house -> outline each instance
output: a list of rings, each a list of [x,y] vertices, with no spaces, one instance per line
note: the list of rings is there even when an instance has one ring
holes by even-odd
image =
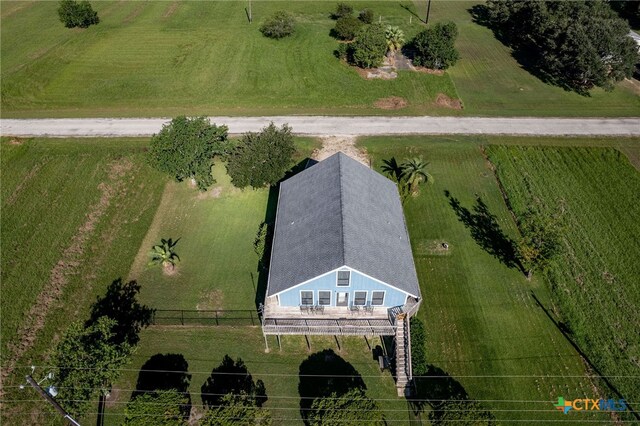
[[[421,295],[399,193],[395,183],[342,153],[338,153],[282,182],[280,186],[266,295],[262,314],[264,335],[352,335],[397,336],[399,332],[408,334],[408,318],[416,312],[421,302]]]

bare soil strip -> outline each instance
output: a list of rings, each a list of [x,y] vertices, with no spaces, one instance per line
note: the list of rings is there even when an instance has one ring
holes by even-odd
[[[180,5],[181,4],[177,1],[173,1],[167,8],[164,13],[162,17],[166,19],[167,18],[171,17],[176,11]]]
[[[17,186],[13,192],[8,198],[6,202],[8,206],[12,206],[15,202],[27,183],[33,179],[41,168],[44,163],[36,163],[32,168],[19,184]]]
[[[366,152],[360,149],[355,146],[356,138],[352,136],[332,136],[322,138],[322,148],[313,152],[312,158],[318,161],[321,161],[338,152],[342,152],[352,158],[360,162],[370,168],[370,161]]]
[[[0,377],[0,398],[3,394],[3,384],[9,375],[14,371],[16,363],[33,346],[40,330],[44,327],[46,318],[49,311],[59,299],[62,294],[70,276],[77,274],[89,241],[94,234],[97,225],[109,207],[113,199],[122,189],[125,184],[124,178],[127,173],[133,169],[133,163],[127,159],[118,159],[108,165],[108,180],[99,184],[98,188],[101,192],[100,199],[90,207],[84,223],[78,228],[69,245],[63,252],[62,256],[51,271],[49,282],[45,285],[27,314],[17,334],[15,341],[9,344],[3,368]]]

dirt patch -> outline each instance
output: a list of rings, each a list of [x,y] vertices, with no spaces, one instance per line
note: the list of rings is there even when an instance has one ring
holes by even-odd
[[[218,289],[206,292],[201,292],[199,298],[199,302],[196,306],[196,310],[222,310],[224,307],[224,295],[222,291]]]
[[[312,155],[312,158],[318,161],[321,161],[338,152],[342,152],[352,158],[360,162],[370,168],[370,161],[366,152],[366,151],[360,149],[355,146],[356,138],[349,136],[332,136],[321,138],[322,146],[319,150],[315,150]]]
[[[444,70],[432,69],[424,67],[418,66],[419,67],[414,67],[415,71],[428,74],[441,76],[444,75]]]
[[[221,186],[216,186],[204,192],[200,191],[196,197],[199,200],[210,199],[214,199],[218,198],[222,195],[223,189]]]
[[[22,180],[16,187],[12,194],[8,197],[7,201],[7,205],[10,206],[14,204],[20,194],[23,190],[26,184],[33,179],[41,168],[44,163],[36,163],[32,168]]]
[[[632,91],[637,95],[640,95],[640,81],[637,80],[632,78],[633,79],[624,79],[622,83],[623,86],[628,88]]]
[[[458,110],[463,110],[462,102],[458,99],[453,99],[442,93],[437,95],[435,102],[436,106],[447,108]]]
[[[25,142],[22,139],[18,138],[12,138],[8,143],[11,145],[21,145]]]
[[[421,256],[439,256],[450,255],[452,251],[451,245],[447,242],[443,240],[422,240],[417,243],[416,249],[416,255]]]
[[[97,185],[101,193],[99,200],[89,207],[84,223],[78,228],[70,243],[63,252],[61,257],[51,271],[49,280],[26,315],[14,341],[7,345],[7,350],[5,366],[0,376],[2,383],[14,371],[16,363],[33,345],[39,332],[44,326],[48,311],[59,299],[62,294],[70,276],[77,274],[90,239],[94,234],[96,227],[112,202],[113,198],[121,191],[126,184],[122,178],[125,174],[133,169],[133,163],[128,159],[124,158],[112,161],[107,167],[108,180]],[[4,393],[0,389],[0,395]]]
[[[378,99],[374,104],[375,109],[376,108],[388,110],[396,110],[404,108],[409,104],[404,98],[396,96],[392,96],[390,97]]]
[[[105,407],[110,408],[115,407],[117,402],[119,401],[120,396],[122,392],[119,388],[112,388],[109,395],[110,396],[105,399]]]
[[[177,1],[173,1],[167,8],[164,12],[162,16],[164,19],[171,17],[177,10],[180,4],[181,3]]]
[[[129,13],[129,15],[124,18],[123,23],[124,24],[128,24],[134,21],[140,14],[146,5],[144,2],[139,2],[135,8]]]

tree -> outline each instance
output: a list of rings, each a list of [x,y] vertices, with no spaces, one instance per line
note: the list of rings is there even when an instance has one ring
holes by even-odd
[[[236,425],[245,426],[271,426],[271,415],[269,410],[258,406],[253,403],[251,398],[248,398],[246,394],[234,394],[231,393],[224,395],[217,406],[208,410],[199,423],[203,426],[232,426]]]
[[[119,369],[124,366],[133,350],[133,346],[125,342],[121,343],[114,343],[114,329],[118,323],[114,320],[105,316],[100,318],[94,323],[87,326],[81,322],[72,323],[62,339],[57,345],[52,362],[56,367],[56,380],[55,385],[59,392],[57,399],[66,410],[73,416],[81,416],[94,408],[94,402],[100,393],[105,394],[111,389],[112,383],[119,377]]]
[[[277,11],[263,23],[260,29],[263,35],[269,38],[278,39],[292,35],[295,31],[295,21],[292,15],[285,11]]]
[[[170,237],[168,240],[164,239],[161,239],[161,244],[153,246],[151,253],[152,258],[149,265],[162,265],[166,274],[173,271],[177,262],[181,259],[179,257],[175,251],[175,247],[179,240],[173,241]]]
[[[492,413],[484,408],[480,403],[471,400],[461,401],[456,401],[452,400],[443,402],[434,406],[434,410],[429,413],[429,420],[433,426],[493,426],[497,424],[495,418]]]
[[[184,116],[175,117],[169,124],[164,125],[161,131],[152,137],[148,159],[149,163],[158,170],[168,174],[179,182],[189,178],[194,179],[199,189],[204,190],[215,182],[211,173],[214,156],[226,153],[229,148],[228,129],[225,125],[220,126],[212,125],[207,117],[188,118]]]
[[[358,19],[351,15],[346,15],[339,18],[336,22],[336,24],[332,32],[332,35],[339,39],[344,40],[350,41],[354,39],[358,31],[362,26],[362,22]]]
[[[383,165],[381,168],[383,172],[386,176],[397,184],[398,189],[399,193],[402,203],[404,203],[410,194],[410,190],[402,165],[398,163],[394,156],[393,158],[383,160]]]
[[[374,400],[366,396],[365,391],[361,388],[355,388],[341,395],[333,393],[327,397],[321,397],[314,400],[307,418],[307,422],[309,426],[335,425],[352,426],[360,426],[364,424],[371,425],[385,425],[384,417],[377,404]]]
[[[459,58],[459,54],[454,45],[458,32],[455,23],[450,22],[444,23],[437,23],[432,28],[428,28],[418,33],[412,41],[411,45],[413,52],[413,63],[419,66],[423,66],[434,69],[446,69],[455,64]]]
[[[64,23],[66,28],[73,28],[75,27],[86,28],[94,24],[98,24],[100,21],[97,13],[92,8],[91,4],[87,1],[78,2],[74,0],[61,0],[59,3],[58,13],[60,20]]]
[[[560,253],[560,236],[561,234],[558,219],[533,208],[531,208],[519,217],[518,226],[522,236],[518,245],[518,249],[522,264],[527,272],[527,277],[530,281],[534,270],[544,270],[548,265],[552,259]]]
[[[396,26],[392,26],[388,25],[385,30],[385,35],[387,43],[388,50],[393,53],[401,48],[405,41],[405,37],[404,33],[400,28]]]
[[[370,9],[366,8],[359,12],[358,19],[365,24],[369,24],[373,23],[374,17],[374,12]]]
[[[413,194],[417,194],[419,185],[425,182],[433,183],[433,177],[425,170],[428,164],[421,158],[411,158],[406,160],[401,165],[403,175],[409,187],[409,191]]]
[[[169,390],[161,390],[154,392],[145,393],[137,396],[127,403],[125,409],[123,426],[184,426],[188,425],[188,419],[184,415],[185,411],[183,407],[189,403],[188,398],[183,394],[174,389]]]
[[[632,75],[634,67],[638,60],[637,46],[628,35],[629,31],[628,23],[616,15],[609,5],[600,0],[590,1],[583,0],[567,2],[534,0],[523,2],[515,2],[504,0],[491,0],[487,3],[489,23],[498,36],[516,50],[521,57],[526,57],[527,66],[535,70],[542,79],[556,85],[585,94],[596,85],[610,91],[616,82]]]
[[[347,4],[343,3],[338,3],[336,6],[336,10],[332,15],[333,19],[338,19],[345,16],[352,15],[353,13],[353,7]]]
[[[387,49],[387,42],[384,29],[380,24],[373,24],[362,27],[357,33],[355,40],[352,45],[352,59],[355,65],[364,68],[373,68],[379,66],[382,62]]]
[[[283,178],[287,170],[291,167],[292,159],[295,150],[291,128],[285,124],[279,129],[272,123],[258,133],[249,132],[243,135],[241,142],[231,151],[227,163],[227,170],[234,186],[241,188],[249,187],[258,188],[273,185]]]

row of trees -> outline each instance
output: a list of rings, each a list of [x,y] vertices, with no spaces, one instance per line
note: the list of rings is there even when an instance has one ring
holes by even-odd
[[[190,178],[200,190],[204,191],[215,182],[212,173],[215,156],[227,162],[227,170],[235,186],[242,188],[249,186],[259,188],[276,184],[290,167],[295,150],[291,128],[285,124],[280,129],[272,123],[258,133],[251,132],[244,134],[240,140],[229,140],[227,126],[211,124],[206,117],[189,118],[182,116],[174,118],[169,124],[164,125],[161,131],[152,137],[148,157],[149,164],[158,170],[167,174],[179,182]]]
[[[486,20],[500,38],[516,50],[517,55],[524,58],[523,61],[545,80],[571,90],[584,93],[596,86],[611,90],[615,83],[631,76],[635,65],[639,61],[638,47],[628,35],[630,27],[626,21],[618,17],[608,4],[600,0],[560,1],[533,0],[528,1],[488,0],[487,6]]]

